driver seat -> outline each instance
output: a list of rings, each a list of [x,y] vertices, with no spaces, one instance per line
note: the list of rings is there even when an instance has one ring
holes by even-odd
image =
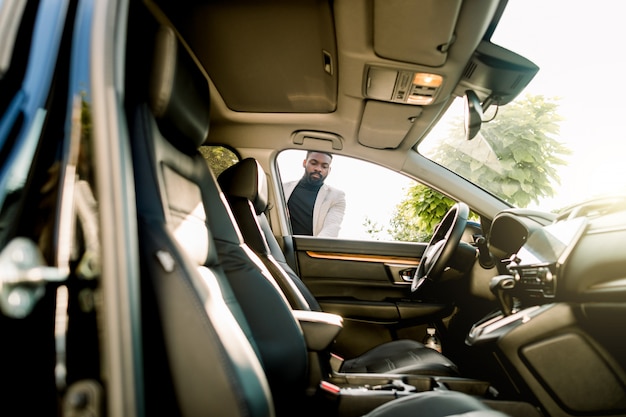
[[[265,213],[268,207],[268,189],[266,176],[258,161],[252,158],[246,158],[228,168],[220,174],[218,181],[226,197],[246,243],[259,257],[278,283],[293,310],[322,311],[320,305],[301,279],[289,265],[271,229]],[[403,339],[383,343],[356,357],[338,361],[338,365],[333,367],[335,371],[342,373],[379,373],[412,374],[442,376],[460,376],[457,366],[447,357],[417,341],[408,339]]]

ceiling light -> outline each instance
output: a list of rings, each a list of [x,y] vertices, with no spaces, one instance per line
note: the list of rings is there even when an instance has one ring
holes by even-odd
[[[413,84],[426,87],[439,87],[442,83],[443,78],[440,75],[427,73],[414,73]]]

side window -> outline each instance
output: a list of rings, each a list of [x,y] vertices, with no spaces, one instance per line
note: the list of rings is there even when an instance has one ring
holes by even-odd
[[[199,148],[202,155],[207,162],[216,178],[227,168],[237,163],[240,159],[238,155],[232,150],[226,147],[217,145],[206,145]]]
[[[336,237],[344,239],[397,241],[428,241],[435,225],[453,202],[432,189],[396,172],[374,164],[339,155],[326,158],[318,153],[312,154],[313,164],[307,151],[289,150],[280,153],[277,158],[277,165],[283,185],[287,214],[294,234],[313,235],[328,238],[332,235],[316,233],[325,228],[315,222],[340,220]],[[315,191],[315,184],[322,176],[324,185],[337,192],[325,194],[326,204],[319,203],[314,195]],[[341,211],[340,199],[343,193],[344,200],[343,217],[339,213],[323,212],[338,204]],[[441,213],[424,211],[422,205],[437,205],[441,204]],[[310,213],[311,204],[318,204],[318,213]],[[301,183],[299,194],[293,194],[297,183]],[[319,162],[329,162],[327,171]],[[302,224],[298,225],[298,221],[306,222],[309,226]],[[317,190],[317,199],[321,196]],[[304,216],[305,220],[297,219]]]

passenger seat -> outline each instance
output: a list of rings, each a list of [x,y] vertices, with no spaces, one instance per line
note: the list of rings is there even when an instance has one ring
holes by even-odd
[[[292,309],[301,310],[321,311],[321,307],[311,292],[288,264],[271,229],[265,213],[268,206],[268,186],[266,176],[258,161],[252,158],[246,158],[231,166],[221,173],[218,180],[227,198],[245,241],[260,258],[271,272],[289,301]],[[379,345],[357,357],[345,359],[336,370],[341,373],[384,373],[450,376],[459,376],[458,367],[445,356],[415,340],[403,339],[389,342]]]

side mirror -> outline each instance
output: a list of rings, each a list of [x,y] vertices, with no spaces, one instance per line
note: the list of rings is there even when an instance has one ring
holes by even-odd
[[[473,139],[479,132],[482,124],[483,112],[482,106],[476,93],[472,90],[466,90],[464,100],[465,109],[464,112],[465,139],[469,140]]]

